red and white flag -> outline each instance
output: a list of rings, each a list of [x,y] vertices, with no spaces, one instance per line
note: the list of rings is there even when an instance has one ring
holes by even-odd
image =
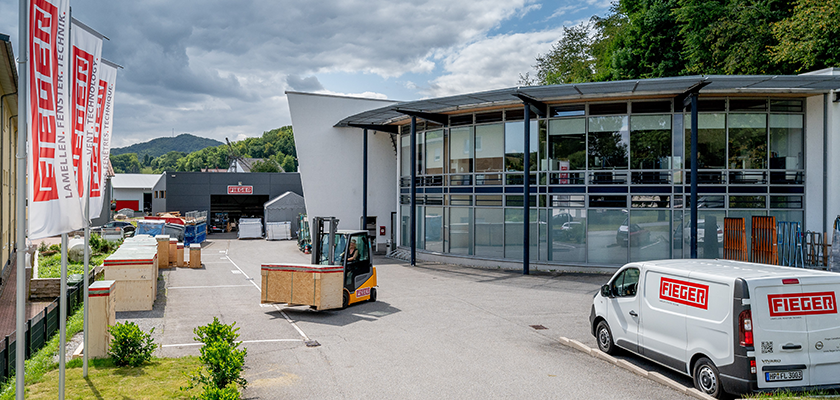
[[[28,50],[29,56],[27,89],[30,96],[26,118],[29,126],[27,145],[27,161],[29,209],[28,222],[29,239],[38,239],[72,231],[84,226],[73,168],[69,95],[70,81],[69,65],[70,55],[69,37],[70,26],[69,0],[30,0],[28,13],[29,37]]]
[[[100,65],[99,72],[98,88],[96,100],[96,117],[93,131],[88,133],[88,138],[91,145],[90,170],[92,174],[90,181],[90,218],[94,219],[100,216],[103,204],[104,194],[105,167],[109,158],[112,127],[115,86],[118,66],[108,61],[103,59]]]
[[[79,196],[82,200],[90,178],[90,160],[92,153],[92,144],[88,136],[92,136],[96,120],[96,100],[99,87],[98,82],[101,59],[102,43],[103,36],[75,19],[72,19],[71,40],[70,84],[71,103],[72,151],[73,169]]]

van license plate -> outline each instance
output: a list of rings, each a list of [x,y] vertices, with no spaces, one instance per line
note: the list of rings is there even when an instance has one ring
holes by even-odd
[[[776,372],[765,372],[765,377],[767,382],[784,381],[790,381],[801,380],[803,379],[803,375],[802,371],[780,371]]]

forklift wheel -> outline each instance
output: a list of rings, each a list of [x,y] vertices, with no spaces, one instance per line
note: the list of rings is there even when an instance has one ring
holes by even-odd
[[[377,292],[376,288],[371,288],[371,290],[369,300],[371,302],[375,302],[377,298]]]
[[[349,295],[347,291],[344,291],[343,294],[343,298],[342,309],[347,307],[349,302]]]

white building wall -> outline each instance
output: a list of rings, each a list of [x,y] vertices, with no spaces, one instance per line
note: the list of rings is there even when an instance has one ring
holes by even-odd
[[[333,216],[340,219],[339,229],[360,229],[362,211],[363,153],[363,130],[356,128],[334,128],[335,124],[347,116],[397,103],[392,101],[294,92],[287,92],[299,164],[299,168],[308,218]],[[377,244],[385,243],[390,237],[390,214],[396,211],[396,175],[397,165],[394,147],[388,133],[368,131],[368,217],[377,217],[377,225],[386,227],[385,235],[380,235],[377,228]]]
[[[826,204],[827,215],[825,216],[826,228],[830,233],[833,229],[833,224],[837,216],[840,216],[840,103],[833,101],[835,93],[828,94],[828,131],[827,146],[825,150],[828,158],[827,165],[827,175],[826,179],[827,183]]]
[[[144,193],[151,192],[151,190],[140,189],[136,188],[114,188],[113,190],[114,200],[119,201],[138,201],[139,208],[143,211],[142,209],[144,205],[143,202],[144,197],[143,196]]]
[[[805,207],[804,230],[822,231],[823,227],[823,150],[824,128],[823,95],[808,97],[806,104],[805,139],[805,168],[806,172],[805,191]]]

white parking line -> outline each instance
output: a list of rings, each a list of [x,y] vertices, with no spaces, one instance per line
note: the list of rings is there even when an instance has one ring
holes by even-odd
[[[237,343],[241,343],[245,344],[252,343],[259,343],[282,342],[299,342],[304,341],[301,339],[265,339],[261,340],[255,340],[237,341]],[[161,345],[160,347],[164,348],[173,347],[181,347],[200,346],[204,344],[199,342],[197,343],[175,344]]]
[[[206,286],[184,286],[170,287],[166,289],[200,289],[221,288],[226,288],[245,287],[249,287],[252,285],[210,285]]]

